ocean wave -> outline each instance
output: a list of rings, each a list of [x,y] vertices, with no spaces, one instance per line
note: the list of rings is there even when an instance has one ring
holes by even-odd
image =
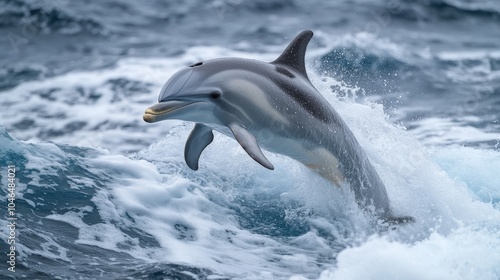
[[[50,75],[50,70],[42,66],[38,65],[27,65],[19,64],[12,67],[7,67],[0,69],[0,92],[13,88],[18,85],[26,81],[43,79],[48,75]]]
[[[491,20],[500,20],[500,9],[495,0],[483,1],[451,0],[429,0],[421,1],[403,0],[396,13],[394,13],[398,18],[406,20],[431,21],[440,20],[446,21],[451,20],[462,20],[467,17],[480,18]]]
[[[0,71],[0,158],[0,182],[6,187],[5,165],[16,164],[16,208],[18,220],[17,272],[13,277],[6,269],[0,270],[0,278],[55,279],[141,279],[164,278],[187,279],[413,279],[500,279],[500,234],[500,190],[498,181],[500,136],[500,55],[497,41],[500,7],[497,0],[303,1],[192,0],[180,2],[158,0],[135,2],[128,0],[79,1],[57,0],[0,0],[0,29],[5,50]],[[184,144],[194,124],[175,121],[147,124],[141,119],[144,109],[155,103],[162,84],[179,68],[203,60],[222,57],[240,57],[272,61],[282,52],[289,38],[306,27],[314,30],[315,36],[308,48],[306,63],[312,83],[349,126],[385,184],[395,214],[414,216],[417,222],[389,229],[377,225],[359,208],[348,188],[336,188],[297,162],[285,157],[263,151],[276,168],[270,172],[254,162],[234,140],[216,132],[214,140],[201,156],[199,171],[191,171],[184,162]],[[0,219],[1,236],[9,234],[6,219]],[[0,250],[9,247],[5,239],[0,239]],[[6,188],[0,188],[0,197],[6,198]],[[6,207],[0,207],[0,215],[6,216]],[[384,22],[384,11],[393,17]],[[400,3],[393,11],[389,6]]]
[[[499,62],[500,55],[498,51],[483,50],[479,51],[446,51],[435,54],[431,59],[433,66],[426,70],[426,81],[434,87],[423,94],[420,98],[432,99],[434,104],[420,105],[426,100],[418,101],[418,95],[410,108],[403,108],[398,112],[405,116],[398,119],[406,119],[406,123],[413,133],[424,143],[431,146],[463,145],[488,149],[498,149],[500,124],[498,120],[498,107],[500,103],[500,73]]]
[[[2,99],[0,105],[7,106],[18,113],[13,115],[6,111],[2,123],[17,137],[21,139],[35,139],[55,141],[81,146],[100,147],[108,148],[117,147],[123,151],[138,151],[151,143],[142,141],[144,129],[154,131],[155,126],[141,128],[142,121],[141,117],[145,107],[154,101],[163,81],[160,72],[165,67],[151,60],[145,64],[141,62],[120,63],[116,68],[106,69],[99,72],[74,72],[47,78],[42,81],[36,81],[25,82],[21,85],[2,92]],[[128,135],[132,137],[117,136],[124,131],[129,131]],[[8,76],[16,74],[4,73]]]
[[[473,51],[453,51],[449,50],[432,53],[425,49],[413,48],[410,52],[405,43],[394,43],[387,39],[361,32],[346,35],[328,43],[329,48],[322,53],[316,63],[316,71],[319,75],[332,77],[341,82],[357,89],[357,96],[371,101],[382,103],[395,122],[402,123],[418,137],[425,144],[443,146],[457,144],[494,149],[498,146],[498,110],[500,86],[500,53],[495,50],[486,49]],[[334,86],[333,91],[339,91]]]
[[[497,265],[500,260],[498,231],[500,230],[496,225],[488,227],[468,227],[459,229],[446,236],[436,233],[432,234],[427,240],[409,245],[391,241],[386,238],[375,237],[360,246],[347,249],[338,255],[338,267],[334,270],[323,271],[319,280],[336,280],[347,279],[351,280],[374,279],[455,279],[459,280],[482,279],[495,280],[500,276],[500,270]]]
[[[2,10],[0,13],[0,27],[10,27],[19,28],[21,32],[29,34],[42,32],[47,33],[55,32],[74,35],[80,33],[86,33],[94,35],[106,33],[105,26],[100,22],[94,18],[90,17],[82,17],[67,7],[67,1],[63,0],[49,0],[41,1],[19,0],[2,0]]]
[[[385,39],[381,39],[369,34],[363,33],[352,34],[345,36],[337,40],[329,52],[320,57],[317,71],[322,75],[334,77],[348,84],[360,87],[366,94],[373,95],[386,95],[392,92],[399,93],[405,90],[401,90],[401,86],[413,81],[421,75],[420,66],[412,62],[416,54],[406,52],[403,46],[396,44]]]
[[[248,2],[240,1],[241,3],[249,8],[254,10],[258,12],[264,12],[279,11],[280,13],[287,9],[292,8],[292,9],[296,7],[297,5],[293,2],[295,1],[281,0],[275,0],[269,1],[257,0],[259,1],[254,1]]]
[[[169,160],[173,154],[158,155],[159,150],[164,150],[162,143],[142,152],[140,157],[154,159],[160,171],[152,164],[143,160],[132,160],[123,156],[109,154],[105,151],[61,145],[23,143],[14,139],[2,128],[0,132],[0,160],[16,165],[17,190],[16,207],[19,217],[18,224],[19,238],[17,248],[19,254],[17,272],[36,277],[53,277],[65,275],[87,279],[105,275],[114,278],[137,276],[145,277],[153,273],[171,274],[175,275],[189,272],[186,277],[196,275],[221,275],[252,279],[267,269],[282,276],[295,272],[313,276],[318,265],[326,266],[332,259],[328,252],[330,243],[340,243],[337,239],[322,241],[323,237],[309,231],[307,224],[318,229],[325,228],[325,238],[332,235],[327,230],[342,227],[323,222],[311,214],[295,214],[300,205],[281,203],[268,208],[274,202],[295,200],[289,193],[289,200],[282,195],[288,185],[276,185],[274,181],[266,182],[254,176],[247,177],[249,169],[239,165],[240,173],[229,172],[221,177],[212,170],[196,177],[179,160]],[[110,262],[120,266],[127,264],[135,269],[129,270],[107,268]],[[296,232],[295,222],[304,223],[304,229]],[[262,173],[258,166],[254,166],[254,172]],[[2,221],[2,231],[8,229]],[[267,204],[262,198],[269,199]],[[265,233],[275,232],[270,236]]]

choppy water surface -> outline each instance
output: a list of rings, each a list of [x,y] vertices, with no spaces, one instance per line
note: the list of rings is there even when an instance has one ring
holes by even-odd
[[[7,162],[17,165],[16,209],[18,237],[16,273],[10,273],[2,260],[1,277],[36,279],[470,279],[500,279],[500,184],[498,179],[500,126],[500,5],[495,1],[436,0],[422,1],[199,1],[103,1],[92,3],[61,0],[31,1],[0,1],[0,146],[2,197],[7,197]],[[277,170],[267,171],[251,160],[235,141],[219,134],[200,158],[200,171],[192,172],[183,161],[183,147],[193,124],[173,121],[146,125],[141,119],[144,109],[155,102],[163,82],[179,68],[204,59],[233,56],[272,61],[294,35],[306,28],[316,32],[306,57],[312,82],[346,121],[366,151],[385,184],[395,211],[414,216],[418,222],[390,230],[382,230],[358,209],[350,192],[333,187],[291,159],[267,153]],[[7,252],[8,221],[1,220],[1,252]],[[6,218],[7,207],[1,206],[0,214]]]

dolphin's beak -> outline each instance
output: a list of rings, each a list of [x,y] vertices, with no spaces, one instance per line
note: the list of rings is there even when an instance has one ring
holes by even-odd
[[[189,101],[164,101],[166,102],[161,102],[150,107],[146,109],[145,114],[144,112],[143,118],[145,122],[152,123],[167,119],[169,114],[179,109],[187,106],[197,102]]]

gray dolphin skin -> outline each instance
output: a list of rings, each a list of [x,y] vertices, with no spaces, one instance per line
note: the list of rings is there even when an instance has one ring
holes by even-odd
[[[256,60],[236,58],[225,58],[208,60],[196,63],[177,72],[167,81],[161,90],[157,104],[152,106],[146,110],[143,117],[145,121],[151,123],[169,119],[176,119],[197,123],[188,138],[185,148],[185,160],[190,169],[197,170],[199,158],[202,152],[213,140],[213,129],[235,139],[250,156],[261,165],[271,170],[275,168],[264,154],[261,149],[287,156],[300,162],[323,177],[340,187],[347,185],[352,189],[358,204],[363,209],[390,223],[399,223],[414,220],[410,217],[395,217],[391,210],[388,196],[384,185],[353,134],[339,115],[309,81],[306,71],[304,58],[307,46],[313,35],[312,31],[306,30],[297,35],[277,59],[269,63]]]

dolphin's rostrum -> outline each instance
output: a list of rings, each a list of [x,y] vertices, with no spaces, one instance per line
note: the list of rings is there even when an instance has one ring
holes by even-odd
[[[247,59],[235,58],[214,59],[196,63],[177,72],[164,84],[159,96],[159,103],[147,109],[143,117],[146,122],[155,122],[167,119],[176,119],[195,122],[196,124],[187,141],[185,148],[185,160],[190,169],[197,170],[199,158],[202,152],[213,140],[213,129],[234,138],[253,159],[268,169],[275,169],[262,152],[261,147],[269,151],[285,155],[295,159],[338,186],[348,184],[353,191],[357,202],[364,209],[386,220],[398,222],[412,220],[412,218],[395,218],[390,207],[385,187],[377,173],[352,133],[339,115],[309,81],[306,71],[304,58],[307,46],[313,35],[312,31],[307,30],[300,33],[277,59],[270,63]]]

